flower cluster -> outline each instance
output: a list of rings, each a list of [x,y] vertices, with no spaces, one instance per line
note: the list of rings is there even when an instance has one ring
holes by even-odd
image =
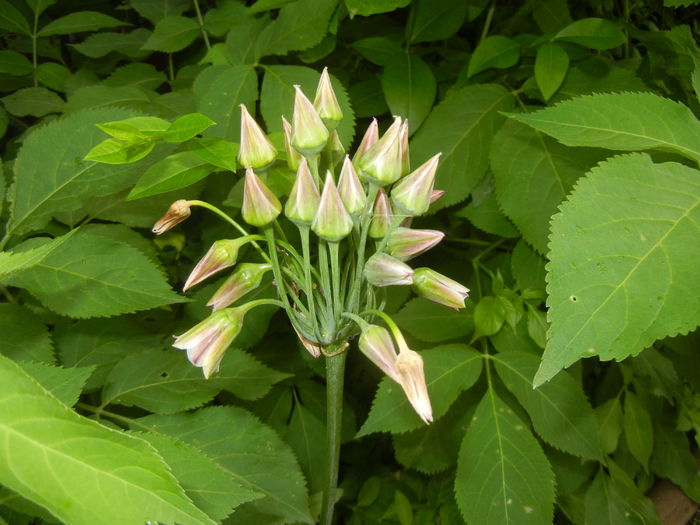
[[[260,230],[256,235],[209,204],[198,201],[176,201],[152,230],[159,235],[190,216],[190,206],[205,206],[224,216],[242,235],[216,241],[188,277],[184,290],[227,268],[235,268],[209,302],[214,312],[205,320],[175,340],[174,347],[187,350],[190,362],[203,368],[206,378],[216,371],[225,351],[240,331],[246,311],[263,303],[282,306],[305,348],[315,357],[344,351],[349,340],[359,334],[358,349],[401,387],[419,416],[428,423],[433,419],[420,353],[410,350],[396,325],[382,310],[383,286],[410,286],[418,295],[455,309],[463,308],[469,289],[429,268],[413,268],[405,262],[438,244],[445,235],[440,231],[410,228],[411,218],[423,214],[442,193],[433,189],[440,153],[412,171],[409,166],[408,122],[397,117],[381,137],[376,120],[372,121],[353,156],[345,155],[336,129],[343,116],[327,71],[323,72],[312,103],[297,85],[291,124],[282,116],[287,167],[296,173],[295,181],[284,203],[267,187],[268,168],[278,162],[278,152],[245,106],[241,106],[241,132],[239,162],[246,172],[241,215],[244,222]],[[259,299],[234,307],[229,306],[260,285],[268,271],[274,278],[278,299]],[[238,251],[249,242],[256,249],[261,261],[237,264]],[[299,231],[298,246],[288,240],[278,222],[285,216]],[[390,330],[370,321],[381,319]]]

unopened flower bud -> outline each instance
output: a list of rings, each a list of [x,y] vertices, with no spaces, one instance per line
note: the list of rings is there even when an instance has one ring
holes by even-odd
[[[284,141],[287,158],[287,163],[290,169],[294,171],[298,169],[300,162],[303,157],[291,144],[292,130],[291,124],[282,115],[282,122],[284,134]]]
[[[353,163],[357,165],[359,163],[359,159],[378,141],[378,124],[376,118],[373,118],[371,123],[368,127],[353,157]]]
[[[389,229],[391,221],[391,207],[385,191],[380,188],[375,199],[372,213],[373,213],[368,233],[371,238],[380,239],[386,235]]]
[[[444,237],[444,233],[437,230],[423,229],[414,229],[398,227],[389,235],[387,247],[389,252],[392,256],[402,260],[406,260],[425,252],[440,242]]]
[[[297,172],[296,179],[285,205],[285,215],[291,220],[297,224],[302,225],[310,225],[314,218],[318,210],[321,197],[318,188],[308,167],[306,158],[302,156]]]
[[[402,122],[400,117],[396,117],[394,122],[381,138],[360,157],[359,162],[359,167],[363,175],[377,184],[383,186],[391,184],[400,178],[402,174]]]
[[[356,215],[364,210],[367,204],[367,199],[361,183],[353,165],[348,156],[346,156],[340,174],[338,184],[338,191],[347,211],[352,215]]]
[[[258,124],[249,114],[245,105],[241,104],[241,121],[240,144],[238,159],[240,164],[244,167],[248,168],[261,169],[270,165],[275,159],[277,151]]]
[[[318,209],[311,226],[312,230],[320,237],[329,241],[338,241],[346,237],[352,230],[353,226],[353,222],[342,201],[334,182],[332,174],[328,170],[326,177],[320,203]]]
[[[330,77],[327,66],[322,73],[317,88],[313,105],[328,129],[334,129],[342,119],[343,115],[331,83]]]
[[[366,356],[389,377],[400,384],[400,379],[396,370],[395,363],[397,355],[390,333],[384,328],[380,326],[368,324],[362,331],[358,341],[358,346],[365,356]]]
[[[410,403],[416,412],[424,422],[429,423],[433,421],[431,405],[426,384],[422,357],[415,351],[405,348],[400,351],[395,363],[396,370],[400,380],[399,381]]]
[[[365,264],[364,273],[365,277],[370,284],[379,287],[399,285],[409,285],[413,283],[414,272],[412,268],[403,262],[385,253],[376,253],[369,258]]]
[[[227,307],[242,297],[249,292],[257,288],[261,283],[265,273],[271,269],[271,264],[266,264],[243,263],[238,266],[233,274],[229,277],[211,298],[206,305],[212,307],[214,311],[220,310]]]
[[[415,271],[413,285],[414,291],[419,295],[425,298],[452,308],[456,310],[464,307],[464,302],[469,294],[469,289],[457,282],[429,268],[417,268]]]
[[[319,152],[325,145],[329,138],[329,132],[314,107],[301,90],[300,86],[295,85],[295,99],[293,115],[293,129],[291,145],[303,154],[313,154]]]
[[[413,172],[402,179],[398,182],[391,192],[391,199],[395,207],[399,213],[411,216],[417,216],[425,213],[428,209],[431,201],[436,170],[438,166],[438,162],[441,154],[437,153]]]
[[[152,232],[159,235],[173,228],[173,227],[187,219],[191,214],[189,202],[186,200],[178,200],[171,204],[167,212],[153,225]]]
[[[342,143],[336,130],[333,130],[330,135],[329,142],[329,149],[331,156],[331,164],[334,166],[344,158],[345,154],[345,149]]]
[[[251,168],[246,168],[243,201],[241,213],[245,222],[253,226],[262,227],[267,225],[274,221],[280,213],[282,208],[281,203],[273,193],[260,179]]]
[[[246,236],[235,239],[222,239],[215,241],[202,259],[197,264],[189,275],[183,288],[183,292],[218,272],[235,264],[237,259],[240,247],[250,240],[250,236]]]
[[[445,194],[445,190],[432,190],[430,198],[430,205],[438,200]]]
[[[401,174],[402,176],[410,172],[410,168],[409,148],[408,131],[408,120],[405,120],[402,125],[401,132]]]

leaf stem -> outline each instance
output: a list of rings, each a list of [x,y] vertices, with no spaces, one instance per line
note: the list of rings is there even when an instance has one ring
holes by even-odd
[[[204,27],[204,23],[200,9],[198,0],[194,0],[194,5],[198,22],[200,27],[207,50],[211,50],[211,47],[208,35]]]
[[[299,228],[302,245],[304,280],[304,287],[314,332],[317,341],[320,341],[320,334],[318,326],[318,320],[316,316],[315,305],[315,300],[313,284],[311,277],[310,232],[309,226],[300,226]]]

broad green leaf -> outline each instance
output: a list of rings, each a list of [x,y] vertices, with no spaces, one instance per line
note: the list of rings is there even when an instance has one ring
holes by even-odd
[[[480,337],[492,335],[498,332],[504,324],[507,314],[507,308],[504,303],[505,298],[494,296],[483,296],[476,305],[473,318],[475,328],[472,340],[473,341]]]
[[[413,522],[413,509],[411,503],[404,493],[399,490],[396,490],[394,496],[393,508],[401,525],[411,525]]]
[[[445,195],[432,206],[432,210],[440,209],[464,200],[483,177],[487,169],[492,136],[505,118],[500,115],[500,111],[508,111],[513,106],[513,99],[509,92],[499,85],[475,85],[456,90],[443,101],[434,108],[414,137],[411,144],[411,161],[413,166],[418,166],[437,152],[443,152],[436,176],[435,187],[446,191]]]
[[[111,87],[121,87],[128,86],[146,89],[158,89],[167,79],[165,73],[156,69],[153,65],[141,62],[137,62],[120,67],[113,72],[109,77],[104,80],[103,85]]]
[[[546,102],[557,90],[567,75],[569,64],[569,57],[565,49],[559,44],[554,42],[550,43],[546,43],[538,49],[535,62],[535,78],[538,86]]]
[[[368,16],[381,13],[385,13],[393,11],[399,8],[407,6],[411,0],[344,0],[351,18],[357,15]]]
[[[237,168],[237,164],[238,144],[214,137],[203,137],[201,138],[196,138],[188,143],[189,150],[206,162],[223,169],[235,172]]]
[[[412,5],[413,13],[406,33],[408,42],[414,43],[445,40],[455,34],[463,24],[468,10],[468,3],[461,0],[444,0],[436,4],[428,0],[413,0]]]
[[[247,518],[250,514],[267,517],[262,523],[287,523],[294,522],[313,523],[308,509],[306,486],[297,462],[292,452],[270,427],[261,423],[245,410],[230,406],[220,406],[201,409],[195,412],[169,415],[153,415],[137,420],[138,428],[149,427],[154,431],[177,437],[196,447],[219,464],[231,478],[253,491],[265,494],[264,498],[242,505],[226,522],[232,524],[250,524]]]
[[[7,50],[2,50],[0,53],[0,73],[6,73],[15,76],[22,76],[31,73],[33,69],[32,64],[24,55],[15,51]]]
[[[619,397],[613,397],[595,408],[595,413],[598,424],[598,428],[602,449],[605,454],[612,454],[617,448],[619,438],[622,432],[622,412]]]
[[[21,364],[22,369],[33,378],[54,396],[67,406],[73,406],[77,401],[87,380],[93,371],[95,367],[71,368],[65,368],[49,365],[45,363],[28,362]]]
[[[584,96],[532,113],[509,116],[548,134],[568,146],[588,146],[609,149],[635,151],[649,149],[658,149],[675,152],[700,162],[700,123],[686,106],[651,93],[615,93]]]
[[[540,525],[553,522],[554,477],[550,466],[537,440],[533,437],[525,423],[504,403],[492,389],[488,389],[477,409],[467,430],[459,453],[455,484],[455,496],[459,507],[466,521],[473,525],[486,524]]]
[[[693,483],[697,483],[697,461],[694,456],[686,433],[676,430],[673,426],[657,423],[654,427],[654,446],[650,464],[651,471],[658,476],[668,479],[682,488],[692,496],[694,495],[689,490]]]
[[[204,115],[197,113],[191,113],[177,118],[170,126],[164,134],[163,139],[167,142],[180,143],[188,140],[203,132],[203,131],[216,123],[212,120]]]
[[[462,310],[457,311],[423,298],[413,298],[396,314],[392,317],[401,329],[421,340],[429,342],[439,342],[463,336],[473,331],[473,323],[472,316]]]
[[[27,5],[38,15],[42,13],[45,9],[57,2],[57,0],[26,0]]]
[[[550,0],[547,2],[537,4],[533,10],[533,18],[543,33],[550,33],[557,32],[572,22],[567,0]]]
[[[145,441],[106,428],[71,411],[28,376],[18,365],[0,355],[0,408],[2,455],[7,460],[0,463],[0,483],[47,509],[61,521],[77,525],[100,523],[106,524],[143,523],[149,521],[175,522],[196,525],[215,523],[193,505],[171,474],[168,467]]]
[[[455,216],[466,218],[476,227],[486,232],[508,238],[515,237],[519,237],[518,231],[513,224],[501,211],[497,202],[495,193],[494,180],[492,176],[487,175],[480,182],[477,187],[473,190],[470,203],[465,207],[455,213]]]
[[[133,247],[90,234],[77,234],[54,250],[39,263],[12,276],[9,280],[9,284],[27,289],[48,308],[60,314],[78,318],[108,316],[136,311],[187,300],[172,292],[159,268]]]
[[[218,373],[211,377],[208,381],[221,389],[229,392],[241,399],[249,401],[255,401],[267,395],[273,385],[290,376],[290,374],[277,371],[265,365],[249,354],[238,348],[234,348],[229,350],[221,365]]]
[[[112,52],[116,52],[132,58],[138,58],[150,53],[141,49],[152,32],[144,28],[139,28],[127,33],[105,32],[95,33],[90,35],[82,42],[78,44],[71,44],[75,49],[84,55],[93,58],[100,58],[105,56]]]
[[[630,92],[649,91],[648,87],[632,69],[622,67],[622,64],[600,56],[594,56],[578,62],[574,65],[570,65],[567,75],[559,88],[549,100],[550,104],[581,96],[614,91],[618,92]]]
[[[651,525],[662,525],[656,506],[640,489],[632,478],[619,466],[609,457],[606,462],[610,477],[610,481],[615,484],[616,488],[623,496],[626,509],[625,517],[634,516],[638,518],[638,522]]]
[[[85,156],[83,161],[90,162],[98,162],[103,164],[118,165],[134,163],[146,157],[155,147],[155,142],[150,142],[140,138],[133,140],[122,140],[109,138],[94,146]]]
[[[563,41],[570,42],[594,49],[599,50],[604,50],[614,48],[624,43],[626,39],[621,30],[612,22],[608,20],[597,18],[583,18],[573,22],[558,32],[554,38]]]
[[[700,312],[695,290],[700,289],[700,274],[696,271],[694,261],[700,259],[700,204],[700,172],[676,163],[654,164],[646,154],[629,154],[610,159],[592,170],[578,185],[553,219],[548,268],[548,301],[550,329],[542,363],[534,381],[535,385],[541,384],[580,358],[597,355],[602,359],[623,359],[650,346],[656,339],[689,331],[697,326]]]
[[[196,79],[193,87],[198,111],[214,120],[218,125],[208,129],[206,135],[225,139],[231,141],[238,142],[240,137],[240,104],[244,104],[252,111],[258,96],[258,82],[254,67],[247,65],[226,67],[222,66],[212,66],[204,70]]]
[[[163,19],[169,16],[176,16],[181,14],[188,9],[192,7],[190,0],[130,0],[129,4],[134,9],[143,17],[147,19],[154,24]]]
[[[144,116],[139,116],[118,121],[102,123],[97,124],[97,127],[114,138],[125,141],[135,141],[138,139],[149,139],[162,137],[171,124],[167,121],[156,117]]]
[[[415,132],[429,113],[436,95],[437,85],[434,74],[429,66],[417,56],[409,54],[403,54],[401,60],[393,61],[385,67],[381,77],[382,86],[387,103],[392,114],[401,116],[409,120],[409,133]]]
[[[39,246],[30,249],[11,252],[0,252],[0,282],[7,282],[7,279],[14,273],[29,268],[38,264],[45,259],[48,255],[62,244],[72,237],[75,231],[72,231],[67,234],[45,242]]]
[[[135,112],[144,113],[150,111],[152,107],[147,91],[143,89],[131,86],[119,86],[117,87],[100,84],[82,87],[70,93],[66,107],[65,113],[71,113],[86,109],[92,109],[115,106],[132,109]]]
[[[512,121],[506,121],[494,138],[491,153],[491,166],[494,176],[498,203],[505,214],[516,225],[525,240],[541,254],[546,254],[551,218],[578,178],[603,158],[602,151],[588,148],[571,149],[563,146],[553,139],[536,130]]]
[[[475,383],[481,373],[482,365],[482,356],[469,347],[461,344],[451,344],[439,346],[420,353],[423,358],[426,383],[433,410],[433,415],[436,420],[443,416],[461,392],[467,389]],[[356,436],[360,437],[379,431],[400,433],[419,428],[424,425],[409,403],[401,387],[391,379],[384,377],[381,382],[374,399],[370,413]]]
[[[547,319],[545,313],[533,307],[529,307],[527,313],[527,324],[528,334],[533,341],[543,350],[546,346],[546,336],[548,328]]]
[[[397,42],[385,37],[370,37],[354,41],[351,45],[359,54],[374,64],[382,66],[387,66],[401,60],[405,60],[406,52]]]
[[[598,439],[595,415],[579,384],[568,374],[562,373],[550,382],[536,389],[532,389],[532,380],[539,364],[539,360],[537,356],[524,352],[513,351],[498,354],[493,357],[498,374],[505,384],[527,411],[532,421],[535,430],[546,442],[563,451],[586,459],[601,460],[602,454]]]
[[[634,523],[630,520],[631,516],[626,507],[625,497],[618,486],[601,470],[586,491],[585,500],[585,524],[613,525],[628,524]]]
[[[257,54],[257,40],[260,34],[263,30],[271,21],[265,17],[248,18],[244,24],[237,25],[229,31],[226,37],[226,54],[231,65],[255,64],[260,57]]]
[[[54,358],[51,339],[47,328],[41,320],[26,306],[8,303],[0,303],[0,331],[3,335],[0,341],[0,353],[5,356],[16,361],[32,361],[53,364]]]
[[[470,77],[487,69],[494,68],[503,69],[508,68],[516,64],[520,57],[520,46],[515,40],[499,35],[492,35],[484,39],[478,44],[473,53],[468,66],[467,76]]]
[[[54,92],[42,87],[30,87],[20,89],[9,95],[2,98],[2,102],[9,113],[16,116],[28,116],[41,117],[51,113],[62,112],[66,105],[62,98]]]
[[[25,35],[31,35],[32,32],[26,19],[23,14],[19,11],[7,0],[0,0],[0,29],[4,29],[8,31]]]
[[[209,175],[213,171],[214,167],[190,151],[183,151],[169,156],[150,167],[139,180],[128,196],[128,200],[132,200],[168,192],[189,186]]]
[[[650,416],[646,408],[637,396],[628,390],[625,394],[623,410],[623,426],[625,434],[625,438],[630,451],[634,457],[648,471],[648,462],[652,452],[654,444],[654,438],[653,429]]]
[[[66,82],[71,75],[71,73],[69,69],[63,65],[52,62],[45,62],[37,66],[36,73],[37,81],[47,87],[54,90],[61,92],[65,91]]]
[[[130,25],[130,24],[96,11],[77,11],[51,21],[47,25],[40,29],[38,35],[44,37],[54,35],[60,35],[99,30],[99,29]]]
[[[197,22],[193,19],[180,16],[167,16],[156,23],[154,31],[142,47],[142,49],[159,51],[171,53],[182,50],[191,44],[200,33],[200,28]]]
[[[664,396],[669,402],[673,403],[676,395],[680,387],[680,381],[672,360],[655,348],[649,348],[628,362],[635,376],[636,384],[648,392],[656,396]]]
[[[319,436],[324,436],[326,431],[324,422],[319,419],[314,413],[299,402],[297,402],[291,415],[285,440],[290,445],[301,465],[309,485],[309,491],[313,494],[324,489],[327,448],[325,440],[319,440]]]

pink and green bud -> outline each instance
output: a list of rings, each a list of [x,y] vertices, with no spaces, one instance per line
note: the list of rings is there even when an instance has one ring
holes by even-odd
[[[430,205],[438,200],[445,194],[445,190],[432,190],[430,200]]]
[[[287,163],[290,169],[294,171],[298,169],[300,162],[303,157],[291,144],[292,130],[291,124],[282,115],[282,122],[284,134],[284,142],[287,159]]]
[[[220,310],[229,306],[249,292],[259,287],[266,272],[271,269],[271,264],[266,264],[243,263],[237,267],[235,271],[223,284],[211,298],[206,305],[212,307],[214,311]]]
[[[187,219],[191,214],[189,201],[185,200],[178,200],[171,204],[167,212],[153,225],[152,232],[159,235],[173,228],[173,227]]]
[[[423,229],[414,229],[398,227],[389,235],[387,247],[389,252],[392,256],[402,260],[407,260],[425,252],[439,243],[444,237],[444,233],[437,230]]]
[[[353,163],[358,164],[361,157],[363,155],[378,141],[378,124],[376,118],[373,118],[371,123],[368,127],[353,157]]]
[[[351,217],[347,211],[339,194],[330,171],[328,171],[326,177],[319,207],[311,225],[312,230],[320,237],[329,241],[339,241],[346,237],[352,230],[353,226],[353,222]]]
[[[397,383],[401,383],[395,365],[397,354],[390,333],[384,328],[380,326],[367,324],[363,329],[358,341],[358,345],[363,354],[367,357],[388,376]]]
[[[273,193],[260,179],[251,168],[246,168],[243,201],[241,213],[245,222],[253,226],[263,227],[269,224],[275,220],[281,212],[282,208],[281,203]]]
[[[196,265],[188,277],[182,290],[186,291],[193,286],[224,269],[231,267],[236,263],[240,247],[251,240],[250,236],[246,236],[235,239],[223,239],[215,241],[202,259]]]
[[[401,130],[401,139],[402,155],[401,160],[402,164],[401,172],[402,176],[409,173],[410,169],[409,146],[409,141],[408,124],[408,120],[404,120]]]
[[[330,152],[331,158],[331,164],[334,166],[344,158],[345,154],[345,149],[340,139],[336,130],[333,130],[330,135],[328,148]]]
[[[346,156],[340,174],[338,184],[338,191],[347,211],[352,215],[358,214],[364,210],[367,204],[367,197],[364,191],[361,183],[353,165],[348,156]]]
[[[327,67],[322,72],[317,88],[313,105],[317,111],[322,120],[329,129],[334,129],[343,118],[342,112],[333,89]]]
[[[457,282],[429,268],[417,268],[415,271],[413,285],[414,291],[419,295],[425,298],[452,308],[456,310],[465,307],[464,302],[469,294],[469,289]]]
[[[315,217],[318,210],[321,198],[318,188],[308,167],[306,158],[302,157],[297,172],[296,179],[285,206],[285,215],[291,220],[299,225],[310,225]]]
[[[295,99],[293,115],[293,130],[291,142],[292,146],[303,154],[314,154],[319,152],[326,145],[330,134],[314,107],[308,99],[303,93],[298,85],[295,85]]]
[[[401,177],[402,173],[403,146],[402,143],[402,122],[400,117],[396,117],[394,122],[381,138],[360,157],[359,162],[359,167],[362,174],[370,180],[381,186],[385,186],[393,183]]]
[[[432,410],[426,384],[422,357],[416,352],[407,348],[402,348],[396,360],[395,365],[396,370],[399,377],[399,383],[402,387],[408,400],[418,415],[425,423],[429,423],[433,421]]]
[[[373,214],[368,233],[371,238],[378,239],[382,239],[387,233],[390,227],[391,219],[391,207],[388,198],[384,189],[380,188],[375,199],[373,210]]]
[[[414,280],[414,272],[412,268],[403,262],[385,253],[376,253],[369,258],[365,264],[364,273],[365,277],[370,284],[379,287],[401,285],[411,285]]]
[[[203,369],[204,377],[208,379],[214,372],[218,371],[220,363],[227,349],[242,329],[244,316],[248,309],[244,306],[236,308],[229,308],[212,313],[208,318],[198,324],[182,335],[177,336],[173,346],[179,349],[186,350],[189,361],[194,365]]]
[[[441,154],[439,153],[432,157],[421,166],[398,182],[391,192],[391,200],[399,213],[411,216],[416,216],[421,215],[428,210],[432,197],[436,171],[438,166],[439,159]]]
[[[249,114],[245,105],[241,104],[241,121],[240,144],[238,159],[240,164],[246,168],[262,169],[268,167],[275,159],[277,151],[258,124]]]

